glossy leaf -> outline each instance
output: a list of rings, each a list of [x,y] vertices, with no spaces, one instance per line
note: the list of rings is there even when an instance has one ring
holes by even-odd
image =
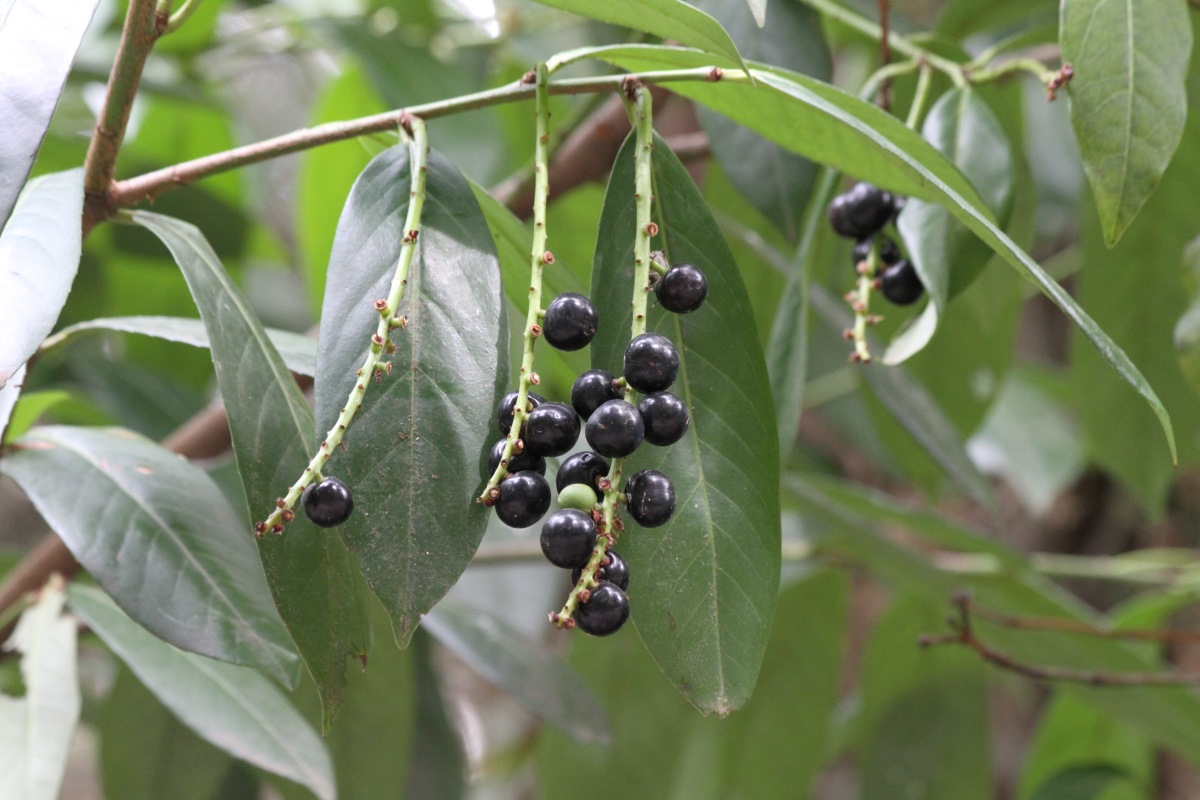
[[[284,682],[295,681],[299,666],[293,647],[272,601],[249,534],[238,521],[218,487],[201,469],[154,443],[125,430],[47,426],[34,429],[14,445],[15,450],[0,461],[0,470],[17,483],[79,562],[127,612],[155,634],[180,647],[234,663],[260,668]]]
[[[25,187],[0,235],[0,387],[4,386],[16,371],[35,351],[39,343],[52,329],[66,300],[78,267],[81,253],[80,221],[83,201],[82,168],[38,177]],[[0,60],[6,59],[9,53],[0,47]],[[32,5],[21,0],[20,7]],[[6,80],[5,86],[16,85]]]
[[[332,767],[322,741],[275,685],[255,671],[178,650],[146,632],[124,614],[104,594],[92,588],[74,585],[68,588],[68,604],[160,701],[197,734],[240,759],[308,786],[322,800],[332,800],[335,796]]]
[[[473,608],[451,597],[438,604],[423,620],[424,626],[434,638],[492,684],[506,691],[534,715],[565,732],[579,743],[608,743],[611,729],[604,709],[583,680],[555,654],[490,613]]]
[[[4,229],[36,157],[65,83],[77,50],[98,5],[98,0],[70,0],[66,2],[44,3],[33,0],[8,0],[0,8],[0,75],[7,76],[0,88],[0,119],[5,120],[5,134],[0,143],[0,230]],[[79,227],[77,215],[66,229]],[[0,367],[0,385],[6,379]]]
[[[779,577],[778,436],[768,380],[748,297],[729,248],[685,168],[660,140],[654,150],[655,221],[661,232],[653,244],[673,263],[688,262],[700,268],[708,278],[709,294],[703,307],[689,315],[672,315],[652,301],[646,325],[672,339],[681,356],[680,374],[671,390],[687,403],[693,419],[686,437],[668,449],[644,445],[626,462],[625,475],[651,467],[667,473],[677,488],[678,508],[668,525],[649,531],[631,523],[619,546],[640,578],[631,618],[658,665],[698,709],[723,715],[745,703],[753,688],[769,632]],[[591,295],[604,322],[591,345],[593,366],[619,373],[630,330],[635,220],[632,138],[627,141],[615,163],[601,218]]]
[[[38,593],[36,602],[22,614],[3,650],[20,654],[20,670],[24,687],[24,696],[14,697],[0,692],[0,796],[25,800],[56,800],[59,796],[81,704],[76,658],[76,621],[63,615],[64,593],[61,579],[54,579]]]
[[[1161,0],[1154,2],[1091,0],[1062,0],[1059,39],[1064,62],[1072,65],[1076,74],[1069,85],[1072,123],[1100,217],[1105,245],[1114,246],[1158,184],[1181,140],[1187,115],[1186,74],[1192,47],[1192,32],[1186,0]]]
[[[273,508],[275,499],[302,474],[308,463],[313,421],[307,403],[245,298],[235,287],[200,231],[190,224],[145,212],[135,212],[135,220],[158,236],[167,245],[183,273],[207,329],[214,364],[223,395],[234,448],[249,509],[242,516],[244,537],[249,538],[253,520],[264,518]],[[351,557],[339,539],[313,525],[300,513],[283,535],[260,538],[258,549],[275,602],[320,692],[324,705],[326,728],[337,711],[347,658],[363,658],[369,645],[364,598]]]
[[[473,501],[479,489],[479,455],[491,441],[494,409],[503,391],[508,369],[508,332],[500,286],[500,271],[490,233],[468,184],[450,163],[434,152],[428,165],[424,214],[404,298],[397,310],[409,323],[391,336],[397,347],[391,374],[369,387],[354,424],[347,432],[345,454],[335,454],[325,471],[339,476],[353,488],[356,512],[340,530],[348,546],[358,557],[363,575],[390,615],[397,641],[406,644],[419,620],[458,578],[471,559],[487,524],[488,510]],[[318,432],[333,425],[355,381],[379,319],[372,300],[385,296],[399,256],[410,191],[410,166],[406,147],[396,147],[376,156],[356,183],[338,224],[323,307],[316,389]]]
[[[925,347],[936,330],[951,295],[968,285],[983,268],[991,256],[989,249],[939,204],[916,199],[906,204],[896,223],[907,251],[929,296],[929,301],[920,315],[892,339],[882,360],[888,364],[901,363]],[[1007,216],[1012,197],[1014,163],[1008,140],[993,112],[976,91],[954,89],[942,96],[929,112],[922,127],[922,135],[962,171],[979,193],[986,207],[1001,221]]]
[[[673,90],[724,114],[797,153],[907,196],[942,203],[954,216],[1059,307],[1125,381],[1138,392],[1155,413],[1175,459],[1175,439],[1170,418],[1157,394],[1135,365],[1080,305],[1004,232],[997,227],[977,193],[958,170],[928,144],[893,117],[867,103],[811,78],[783,71],[755,69],[757,88],[735,82],[673,84]],[[653,46],[600,48],[594,54],[627,69],[638,70],[703,66],[711,61],[700,53]]]
[[[26,367],[23,363],[17,369],[9,381],[0,387],[0,442],[6,441],[10,438],[9,433],[13,413],[18,403],[24,382]]]
[[[210,347],[208,333],[202,320],[180,317],[158,316],[129,316],[93,319],[67,326],[46,340],[39,350],[43,351],[69,343],[86,334],[110,331],[143,335],[206,349]],[[296,374],[310,376],[315,373],[316,341],[305,335],[277,329],[265,329],[266,336],[282,358],[287,369]]]

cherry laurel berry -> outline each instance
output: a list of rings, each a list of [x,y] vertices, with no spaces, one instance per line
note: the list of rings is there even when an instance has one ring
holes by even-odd
[[[512,455],[507,466],[507,470],[509,474],[526,471],[532,471],[544,476],[546,468],[546,461],[542,456],[526,452]],[[499,465],[508,440],[502,438],[492,446],[488,458],[488,475],[493,474]]]
[[[655,285],[655,294],[661,306],[669,311],[680,314],[694,312],[704,303],[708,289],[707,280],[703,272],[692,264],[681,263],[672,266]]]
[[[612,583],[623,591],[627,591],[630,580],[630,571],[627,563],[615,550],[609,550],[606,556],[608,564],[600,566],[596,572],[596,578],[598,582],[607,581]],[[572,572],[571,579],[573,585],[578,583],[583,571],[583,567],[577,567]]]
[[[501,434],[507,436],[511,430],[518,393],[514,391],[504,395],[497,407],[497,424]],[[531,392],[527,394],[527,403],[526,410],[531,411],[540,405],[546,402],[545,398]]]
[[[301,500],[305,513],[312,522],[321,527],[335,527],[347,521],[353,511],[353,500],[349,489],[342,481],[335,477],[328,477],[316,483],[311,484],[304,490]]]
[[[634,338],[627,347],[624,356],[624,376],[629,385],[640,392],[649,393],[665,390],[670,387],[677,377],[680,365],[679,355],[671,341],[665,336],[655,333],[644,333]]]
[[[657,470],[643,470],[630,478],[625,488],[626,498],[626,507],[631,517],[642,526],[649,528],[661,526],[670,519],[676,508],[676,498],[673,484],[667,476]]]
[[[568,485],[581,484],[591,487],[595,492],[597,503],[603,499],[603,493],[598,486],[598,481],[607,475],[610,467],[609,463],[596,452],[585,451],[572,455],[562,462],[556,477],[556,489],[561,494]]]
[[[579,350],[589,344],[598,329],[598,317],[595,307],[589,299],[581,294],[570,292],[557,296],[546,309],[542,323],[543,336],[550,345],[560,350],[569,351]]]
[[[615,633],[625,623],[629,616],[629,600],[625,593],[615,585],[609,582],[602,582],[590,592],[588,602],[578,605],[573,614],[577,627],[590,635],[605,636]]]
[[[632,454],[641,443],[644,437],[644,424],[641,416],[636,407],[624,400],[610,400],[602,405],[590,416],[585,429],[585,436],[590,446],[599,454],[610,457],[623,457]]]
[[[923,295],[924,287],[912,263],[908,259],[903,259],[883,270],[881,277],[881,290],[884,297],[893,304],[904,306],[915,302]]]
[[[524,437],[526,452],[534,455],[545,456],[556,456],[564,454],[574,446],[580,432],[580,421],[574,409],[563,403],[551,402],[540,405],[531,412],[526,422]]]
[[[861,182],[856,184],[848,191],[835,197],[828,208],[829,221],[834,231],[840,235],[851,238],[860,239],[871,236],[883,228],[897,211],[896,202],[893,195],[869,183]]]
[[[880,240],[879,260],[885,267],[899,262],[903,257],[894,240],[885,236]],[[868,237],[857,242],[852,250],[853,266],[868,259],[869,253],[873,242],[872,238]]]
[[[538,521],[549,509],[551,498],[550,487],[543,477],[535,472],[519,472],[504,479],[498,486],[499,494],[493,505],[497,515],[506,525],[518,528],[529,527]]]
[[[687,432],[690,422],[690,414],[684,402],[674,394],[665,391],[648,394],[638,403],[638,410],[642,417],[645,429],[645,441],[658,446],[667,446],[678,442]]]
[[[596,409],[606,401],[623,398],[623,391],[618,387],[613,385],[614,376],[605,370],[593,369],[581,373],[576,379],[571,390],[571,404],[582,419],[586,421]]]
[[[561,507],[577,509],[581,511],[589,512],[601,498],[597,498],[596,491],[593,487],[580,483],[571,483],[559,490],[558,502]]]
[[[556,566],[568,569],[583,567],[591,557],[597,538],[594,521],[590,514],[573,508],[566,508],[554,512],[542,526],[540,540],[542,550],[547,559]]]

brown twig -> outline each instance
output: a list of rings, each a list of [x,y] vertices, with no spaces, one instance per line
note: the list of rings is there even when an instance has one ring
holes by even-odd
[[[1001,668],[1040,682],[1057,682],[1080,683],[1098,687],[1171,686],[1200,684],[1200,673],[1164,672],[1114,672],[1025,663],[988,645],[977,637],[971,623],[972,605],[968,593],[959,593],[952,600],[959,614],[948,622],[953,632],[949,634],[925,634],[917,641],[921,648],[949,644],[963,645],[973,650],[984,660]],[[1086,630],[1073,630],[1070,632],[1101,634],[1106,633],[1085,625]],[[1051,629],[1022,626],[1028,629]],[[999,617],[1008,621],[1012,618]],[[976,609],[976,615],[983,617]]]

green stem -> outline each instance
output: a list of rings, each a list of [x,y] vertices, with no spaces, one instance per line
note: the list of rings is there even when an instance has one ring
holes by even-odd
[[[651,242],[658,229],[652,221],[653,190],[652,184],[653,114],[651,94],[644,86],[630,83],[636,93],[634,103],[636,147],[635,152],[635,189],[636,223],[634,254],[634,276],[631,301],[632,313],[630,339],[646,333],[648,296],[650,292]],[[579,602],[580,593],[596,585],[595,575],[618,533],[616,508],[619,500],[625,458],[617,457],[612,460],[606,480],[601,510],[603,517],[601,535],[590,559],[581,571],[580,579],[572,589],[562,609],[550,618],[560,627],[567,627]],[[632,404],[635,399],[635,390],[626,383],[624,399]]]
[[[873,239],[867,260],[856,266],[858,274],[856,291],[851,293],[849,300],[855,315],[855,322],[850,334],[855,348],[851,358],[853,362],[869,363],[872,359],[867,340],[867,328],[879,319],[870,315],[870,307],[871,295],[874,288],[879,264],[879,250],[880,236]]]
[[[549,152],[550,146],[549,123],[550,115],[546,65],[540,63],[535,70],[535,98],[536,132],[534,162],[534,230],[530,256],[530,287],[526,323],[523,333],[523,354],[513,422],[508,435],[500,463],[483,490],[477,502],[489,503],[494,501],[493,492],[507,474],[507,465],[514,452],[526,418],[529,387],[539,382],[534,367],[535,343],[541,329],[543,268],[546,264],[553,263],[553,255],[547,248],[546,212],[549,189]]]
[[[203,0],[184,0],[183,4],[171,14],[164,30],[164,34],[172,33],[176,31],[186,23],[202,4]]]
[[[970,81],[974,83],[984,83],[996,80],[1006,76],[1020,72],[1028,72],[1038,79],[1043,85],[1047,85],[1055,78],[1055,71],[1050,69],[1036,59],[1028,58],[1015,58],[990,68],[977,70],[969,73]]]
[[[918,79],[913,100],[906,121],[906,126],[912,130],[916,130],[920,123],[929,94],[931,84],[932,70],[927,64],[922,63],[919,70]]]
[[[905,61],[887,64],[872,73],[864,84],[859,94],[862,99],[869,100],[877,94],[885,83],[897,77],[908,74],[918,69],[922,62],[918,58]]]
[[[402,233],[402,245],[387,297],[382,304],[376,303],[379,320],[364,362],[357,372],[357,379],[344,407],[305,470],[267,519],[256,526],[256,532],[260,537],[269,531],[280,533],[286,512],[290,512],[306,487],[321,475],[323,467],[341,443],[360,406],[370,381],[379,378],[387,371],[381,363],[392,329],[406,327],[406,318],[395,315],[407,287],[411,263],[419,235],[422,212],[426,197],[425,188],[429,147],[424,121],[415,116],[405,120],[411,133],[407,138],[411,176],[410,199]]]

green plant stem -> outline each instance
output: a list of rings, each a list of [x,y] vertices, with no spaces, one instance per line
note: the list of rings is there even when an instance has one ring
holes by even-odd
[[[920,124],[929,95],[932,80],[932,70],[926,63],[922,63],[919,68],[918,79],[914,95],[906,121],[906,127],[912,130],[916,130]]]
[[[199,8],[204,0],[184,0],[183,4],[170,15],[166,26],[164,30],[164,35],[175,32],[186,23]]]
[[[885,84],[897,77],[916,71],[922,62],[918,59],[912,59],[904,61],[886,64],[870,75],[859,93],[860,99],[869,100],[877,94]]]
[[[285,513],[292,510],[306,487],[321,475],[323,467],[341,443],[361,404],[368,384],[388,371],[381,362],[392,330],[406,327],[406,319],[396,314],[406,288],[412,259],[420,232],[421,217],[426,197],[425,188],[429,147],[424,121],[415,116],[404,121],[411,134],[407,138],[411,175],[410,199],[403,229],[402,245],[387,297],[382,306],[376,303],[379,320],[363,363],[357,374],[357,379],[341,412],[302,474],[268,517],[256,527],[256,535],[261,536],[270,530],[280,534]]]
[[[395,129],[409,115],[427,120],[500,104],[530,99],[537,93],[534,84],[519,81],[504,86],[458,97],[345,121],[327,123],[178,164],[115,183],[110,192],[111,209],[103,218],[111,215],[112,209],[150,200],[170,190],[206,177],[326,144]],[[547,82],[548,95],[568,95],[618,91],[631,78],[647,84],[714,80],[712,68],[654,71],[635,75],[621,74]],[[722,81],[749,82],[749,76],[732,70],[720,77]]]
[[[534,162],[534,229],[530,255],[530,284],[526,323],[523,333],[523,354],[512,426],[508,434],[500,463],[490,478],[477,501],[486,503],[493,500],[492,493],[507,474],[507,465],[516,450],[516,445],[526,418],[529,387],[539,382],[534,367],[536,339],[540,333],[540,324],[543,313],[542,304],[543,268],[554,260],[552,254],[547,248],[546,212],[549,189],[549,154],[550,146],[549,123],[550,116],[546,64],[538,64],[535,70],[535,100],[536,132]]]
[[[1014,58],[990,68],[974,70],[968,74],[972,83],[983,83],[996,80],[1020,72],[1028,72],[1038,79],[1043,85],[1048,85],[1055,75],[1055,71],[1050,69],[1036,59],[1028,58]]]
[[[631,301],[632,313],[630,339],[646,332],[648,295],[650,291],[651,242],[658,229],[652,221],[653,190],[652,184],[653,114],[651,93],[641,84],[629,83],[634,95],[634,126],[636,139],[635,160],[635,190],[636,224],[634,251],[634,276]],[[623,456],[612,459],[604,486],[604,495],[601,506],[602,524],[596,547],[561,610],[551,614],[551,621],[561,627],[567,627],[584,591],[588,591],[596,585],[595,575],[608,551],[614,544],[619,531],[616,507],[620,499],[624,462]],[[636,391],[626,383],[624,399],[633,405]]]
[[[850,334],[855,348],[850,360],[868,364],[872,359],[867,340],[867,328],[877,319],[870,315],[870,304],[872,292],[875,286],[879,263],[879,248],[880,236],[873,239],[867,260],[855,266],[858,274],[856,291],[852,292],[848,299],[854,312],[855,322]]]

